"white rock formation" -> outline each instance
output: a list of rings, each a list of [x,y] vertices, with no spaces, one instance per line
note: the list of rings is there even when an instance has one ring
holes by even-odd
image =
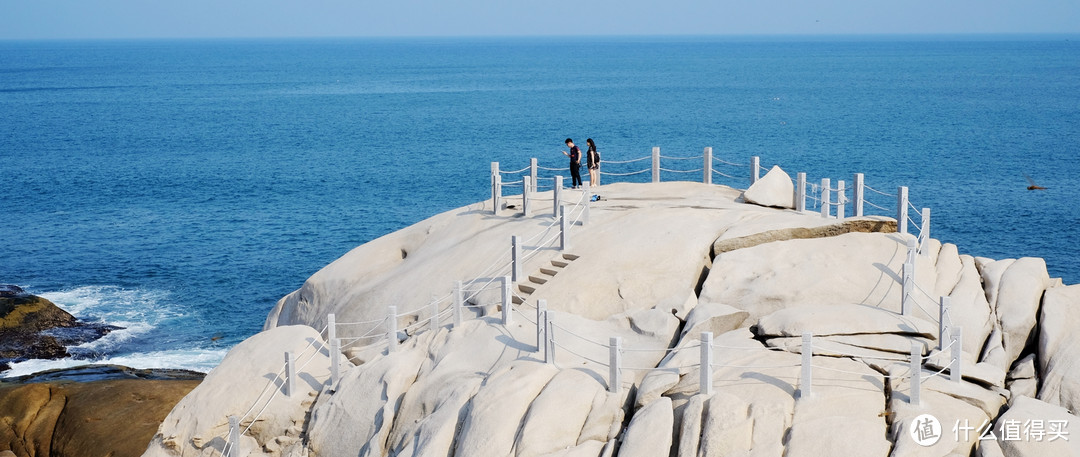
[[[910,314],[901,316],[901,271],[912,236],[895,233],[895,223],[882,217],[838,220],[742,203],[738,190],[692,183],[607,184],[602,201],[592,203],[588,222],[572,225],[568,251],[557,250],[549,194],[539,194],[529,218],[504,210],[494,215],[483,203],[446,212],[356,248],[308,279],[301,288],[281,300],[267,318],[265,331],[234,348],[219,367],[171,413],[146,455],[219,455],[227,437],[227,416],[266,409],[239,441],[243,454],[279,456],[613,456],[617,455],[740,456],[858,455],[881,456],[1027,455],[1034,451],[1004,442],[979,444],[978,436],[952,437],[953,421],[1002,423],[1009,418],[1074,417],[1051,404],[1074,411],[1080,401],[1080,351],[1069,335],[1077,327],[1080,292],[1073,286],[1055,288],[1041,259],[993,260],[959,253],[955,245],[933,241],[915,257]],[[340,380],[331,386],[327,353],[321,351],[301,373],[308,395],[260,403],[259,391],[279,371],[283,352],[323,341],[311,327],[322,328],[334,312],[347,357]],[[948,381],[952,350],[938,351],[940,297],[948,297],[952,308],[946,320],[963,329],[961,381]],[[511,288],[512,307],[504,309],[497,278],[509,273],[510,236],[520,235],[525,249],[522,276]],[[940,442],[920,447],[910,436],[915,417],[932,413],[946,426]],[[465,281],[467,302],[457,327],[450,306],[454,281]],[[927,359],[919,369],[920,404],[912,404],[911,348]],[[802,334],[813,334],[813,352],[804,368]],[[552,324],[542,332],[537,306],[545,301]],[[570,214],[577,219],[581,194],[568,191]],[[555,339],[552,354],[538,341],[545,331]],[[621,364],[614,382],[609,365],[614,358]],[[713,345],[702,347],[703,332],[712,333]],[[617,338],[621,352],[608,347]]]
[[[238,447],[239,455],[280,455],[282,449],[300,443],[300,435],[305,426],[305,414],[329,376],[329,353],[319,333],[307,326],[285,326],[268,330],[255,335],[234,347],[203,381],[177,404],[162,423],[144,456],[221,456],[227,444]],[[295,390],[290,397],[284,390],[284,354],[292,352],[297,363],[304,367],[294,381]],[[229,443],[229,416],[237,416],[241,427],[247,430],[238,443]]]
[[[776,164],[769,171],[743,193],[743,198],[746,202],[762,206],[770,207],[785,208],[789,209],[794,208],[794,185],[790,176]]]
[[[978,454],[982,456],[1036,457],[1051,456],[1080,456],[1080,440],[1077,440],[1070,428],[1080,421],[1079,417],[1063,408],[1024,396],[1016,396],[1007,411],[996,419],[992,429],[996,439],[983,442]]]
[[[1080,412],[1080,341],[1076,333],[1080,328],[1080,284],[1048,289],[1042,303],[1038,344],[1039,376],[1042,382],[1038,397],[1042,401],[1065,408],[1073,413]]]

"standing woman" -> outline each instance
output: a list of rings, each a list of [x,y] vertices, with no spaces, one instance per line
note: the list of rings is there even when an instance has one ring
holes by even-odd
[[[594,142],[591,138],[586,139],[588,147],[587,154],[587,165],[590,176],[590,186],[595,187],[599,186],[600,179],[599,164],[601,159]]]
[[[567,155],[570,159],[570,166],[569,164],[572,180],[572,188],[575,189],[582,185],[582,182],[580,174],[580,162],[581,156],[580,149],[573,143],[572,139],[567,138],[564,143],[570,148],[570,152],[562,151],[564,155]]]

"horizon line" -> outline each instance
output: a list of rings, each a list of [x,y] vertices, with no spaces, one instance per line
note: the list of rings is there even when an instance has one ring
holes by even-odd
[[[476,35],[340,35],[252,36],[174,36],[116,37],[80,37],[32,38],[0,37],[0,42],[46,42],[103,41],[175,41],[254,40],[341,40],[346,39],[369,40],[395,40],[452,39],[475,40],[498,39],[666,39],[693,38],[742,39],[789,39],[793,38],[808,39],[909,38],[997,38],[1005,37],[1016,38],[1063,38],[1067,41],[1072,37],[1080,38],[1080,32],[888,32],[884,33],[868,32],[866,33],[787,33],[675,34],[508,34]]]

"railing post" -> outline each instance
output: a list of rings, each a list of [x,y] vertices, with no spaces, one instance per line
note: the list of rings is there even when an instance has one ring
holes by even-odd
[[[846,203],[847,201],[845,192],[846,192],[845,184],[845,180],[838,180],[837,189],[837,212],[836,210],[837,219],[844,219],[846,216]]]
[[[340,366],[341,352],[340,339],[336,338],[332,338],[330,341],[331,377],[331,386],[336,386],[340,378]]]
[[[494,180],[495,184],[495,206],[494,210],[496,214],[502,209],[503,202],[502,197],[502,179],[501,175],[496,175]]]
[[[712,147],[705,147],[703,154],[704,158],[703,169],[703,182],[706,184],[712,184],[712,174],[713,152]]]
[[[494,214],[497,214],[499,210],[501,195],[501,176],[499,170],[499,162],[491,162],[491,188]]]
[[[752,156],[750,165],[751,169],[750,171],[751,185],[755,184],[760,178],[760,156]]]
[[[898,233],[904,234],[908,233],[907,220],[908,222],[908,189],[905,185],[898,188],[897,217],[897,229]]]
[[[504,326],[508,326],[513,323],[512,308],[512,290],[511,288],[513,283],[510,276],[501,276],[502,302],[501,306],[502,310],[502,322]]]
[[[285,372],[284,393],[286,397],[292,397],[295,392],[296,369],[294,356],[292,352],[285,352],[285,362],[286,368]]]
[[[904,263],[902,267],[902,291],[901,314],[907,316],[911,314],[912,308],[911,304],[914,279],[914,265],[911,263]]]
[[[939,340],[938,351],[943,350],[945,343],[945,339],[947,335],[951,335],[951,316],[949,312],[951,304],[951,298],[947,296],[941,296],[939,304]]]
[[[915,265],[917,256],[917,244],[915,238],[909,238],[907,241],[907,258],[906,262]]]
[[[523,200],[522,207],[523,216],[528,217],[530,214],[530,200],[531,194],[533,190],[533,182],[529,176],[523,176],[523,192],[522,196]]]
[[[536,305],[536,347],[537,352],[544,352],[546,358],[546,350],[544,349],[546,346],[546,313],[547,303],[545,299],[538,299]]]
[[[921,243],[919,247],[919,254],[928,255],[928,251],[930,232],[930,208],[922,208],[921,213],[921,222],[922,222],[919,236],[921,240]]]
[[[830,187],[831,183],[830,178],[823,178],[821,181],[821,213],[822,217],[826,218],[830,217],[831,209]]]
[[[563,185],[563,178],[560,174],[555,177],[555,182],[553,192],[553,218],[559,217],[559,210],[561,206],[561,197]]]
[[[609,374],[608,391],[612,393],[616,393],[620,391],[621,387],[620,371],[621,363],[621,337],[611,337],[609,340]]]
[[[660,147],[652,147],[652,182],[656,183],[660,182]]]
[[[334,313],[329,313],[327,316],[327,340],[331,340],[336,338],[336,318]]]
[[[238,417],[234,415],[228,416],[229,428],[229,433],[228,446],[225,450],[225,457],[239,457],[239,452],[240,430]]]
[[[917,406],[921,404],[920,398],[922,355],[922,344],[912,341],[910,355],[910,367],[909,372],[911,373],[909,403]]]
[[[535,157],[530,159],[530,174],[531,182],[536,186],[537,190],[539,186],[538,175],[538,161]]]
[[[955,327],[950,329],[952,333],[952,349],[951,353],[952,359],[950,366],[950,380],[957,383],[961,381],[962,377],[962,369],[961,365],[962,353],[962,328],[958,327]]]
[[[522,280],[522,257],[520,239],[516,234],[511,237],[511,277],[512,281],[517,282]]]
[[[711,395],[713,384],[713,372],[711,367],[713,343],[712,345],[713,336],[712,332],[702,332],[700,336],[700,342],[701,346],[700,351],[699,372],[700,370],[699,381],[699,393],[706,395]]]
[[[862,217],[864,214],[864,199],[865,201],[864,177],[864,173],[855,173],[854,178],[854,217]]]
[[[387,327],[387,335],[386,333],[387,340],[388,354],[396,351],[398,343],[397,336],[398,329],[397,328],[397,306],[388,306]]]
[[[795,196],[795,210],[801,212],[806,210],[806,173],[804,172],[797,173]]]
[[[554,310],[546,309],[544,314],[545,316],[545,328],[546,326],[545,335],[546,339],[545,346],[545,363],[554,364],[555,362],[555,344],[553,331],[554,327],[555,314]]]
[[[802,334],[802,354],[800,393],[799,398],[802,399],[812,397],[812,359],[813,351],[812,334],[807,332]]]
[[[464,294],[462,282],[459,280],[454,282],[454,295],[452,315],[453,315],[453,328],[456,328],[460,326],[462,322],[462,310],[464,303]]]
[[[559,219],[560,227],[560,252],[569,249],[569,220],[567,216],[567,212],[564,206],[560,211]]]

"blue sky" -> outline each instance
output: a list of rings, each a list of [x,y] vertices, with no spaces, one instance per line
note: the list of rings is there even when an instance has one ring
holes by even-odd
[[[1080,33],[1080,1],[1076,0],[715,0],[423,0],[168,0],[0,0],[0,39],[143,38],[278,37],[407,36],[606,35],[918,34],[1023,33]]]

